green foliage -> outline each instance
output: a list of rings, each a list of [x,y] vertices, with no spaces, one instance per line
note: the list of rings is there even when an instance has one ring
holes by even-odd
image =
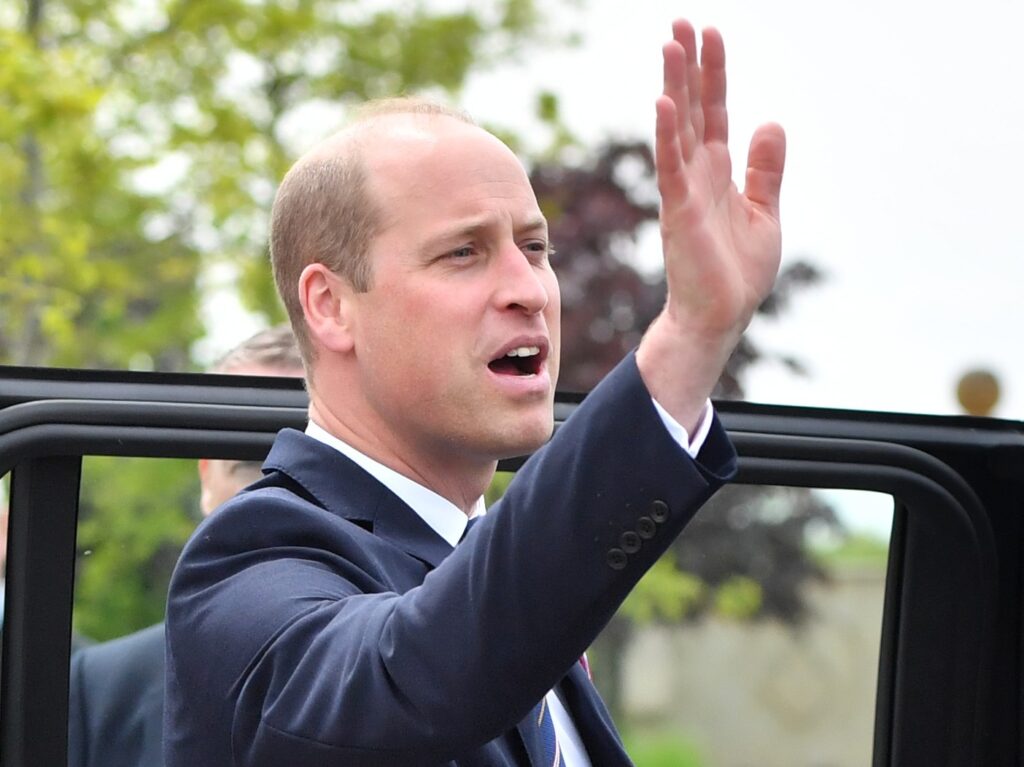
[[[493,478],[491,483],[485,492],[484,496],[486,506],[489,508],[501,498],[514,476],[514,472],[497,472]]]
[[[196,467],[194,461],[109,458],[88,458],[83,465],[83,509],[78,533],[79,561],[76,582],[74,621],[76,630],[93,639],[102,640],[122,635],[162,620],[168,581],[179,551],[198,520],[198,489]]]
[[[266,221],[275,186],[300,148],[336,129],[345,106],[372,97],[435,89],[455,95],[471,70],[517,55],[525,42],[544,37],[535,0],[491,0],[440,13],[415,0],[370,3],[351,0],[109,0],[22,0],[0,14],[0,305],[0,363],[119,367],[147,357],[160,369],[189,368],[188,348],[203,333],[197,314],[196,277],[209,259],[223,259],[239,268],[244,303],[273,322],[282,317],[265,259]]]
[[[669,552],[656,562],[654,566],[646,573],[621,606],[618,614],[638,623],[648,623],[655,620],[675,622],[682,620],[705,594],[706,586],[698,577],[678,569],[673,554]]]
[[[123,183],[135,167],[130,158],[117,157],[96,127],[96,116],[110,89],[102,77],[101,58],[94,49],[74,44],[42,44],[40,29],[0,28],[0,303],[6,309],[0,317],[0,361],[18,364],[52,364],[72,366],[121,366],[139,352],[164,348],[175,352],[164,357],[177,363],[199,330],[192,302],[197,256],[172,233],[159,237],[145,234],[145,219],[163,204]]]
[[[763,593],[761,585],[749,577],[734,575],[715,587],[710,586],[697,575],[680,569],[671,550],[666,554],[646,573],[621,606],[618,615],[639,624],[655,622],[678,623],[693,615],[709,599],[714,613],[725,618],[742,620],[754,617],[761,608]]]
[[[735,574],[717,587],[714,597],[714,607],[716,614],[733,619],[747,619],[753,617],[760,610],[763,600],[763,590],[760,584],[751,578]]]
[[[701,767],[705,764],[696,745],[691,740],[674,732],[635,730],[623,732],[623,740],[627,751],[636,767]]]
[[[813,548],[813,556],[826,567],[832,568],[857,566],[884,570],[887,566],[889,551],[888,541],[869,533],[850,533],[843,536],[838,545],[820,545]]]

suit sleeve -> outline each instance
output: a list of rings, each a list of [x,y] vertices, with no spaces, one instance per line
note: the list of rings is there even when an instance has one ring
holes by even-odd
[[[192,543],[175,576],[169,610],[169,663],[176,665],[174,683],[203,693],[190,706],[229,700],[233,759],[248,767],[303,762],[331,765],[435,765],[485,743],[514,726],[582,654],[646,570],[656,561],[699,507],[734,470],[735,455],[717,418],[696,462],[667,434],[630,356],[586,400],[552,440],[523,466],[500,502],[441,565],[405,593],[383,590],[360,550],[358,529],[327,554],[319,544],[320,518],[269,499],[260,511],[260,536],[233,550],[216,533],[218,526],[232,524],[230,511],[218,512]]]

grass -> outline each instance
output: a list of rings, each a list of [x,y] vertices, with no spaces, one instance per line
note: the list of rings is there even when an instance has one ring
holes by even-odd
[[[628,752],[636,767],[703,767],[704,763],[695,744],[684,736],[674,732],[663,730],[633,730],[622,734]]]
[[[863,533],[855,533],[848,536],[836,546],[817,546],[812,549],[813,555],[825,566],[868,566],[884,569],[887,562],[889,550],[888,542],[872,535]]]

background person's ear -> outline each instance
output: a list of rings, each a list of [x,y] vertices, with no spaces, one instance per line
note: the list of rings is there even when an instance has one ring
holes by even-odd
[[[350,351],[354,348],[353,323],[354,318],[353,301],[354,290],[345,278],[333,272],[322,263],[311,263],[304,268],[298,280],[298,292],[309,334],[315,346],[342,353]]]
[[[210,459],[204,458],[200,458],[197,462],[197,468],[200,484],[200,510],[204,517],[208,516],[213,506],[213,494],[211,488],[213,471]]]

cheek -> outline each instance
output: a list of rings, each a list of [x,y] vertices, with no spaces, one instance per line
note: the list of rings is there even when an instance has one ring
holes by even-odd
[[[372,301],[365,302],[360,323],[357,350],[367,385],[417,389],[425,396],[437,397],[439,392],[464,381],[473,360],[482,353],[478,348],[481,328],[486,319],[486,293],[481,290],[447,284],[422,274],[408,280],[377,283]]]
[[[224,463],[220,461],[211,461],[211,465],[205,485],[205,488],[209,495],[213,507],[218,506],[234,494],[234,488],[228,474],[225,469]]]
[[[545,318],[548,322],[549,330],[553,338],[557,338],[560,328],[561,310],[560,293],[559,284],[554,274],[551,273],[549,284],[547,285],[548,297],[548,303],[545,309]]]
[[[415,319],[422,310],[401,291],[386,284],[374,289],[374,301],[366,303],[360,319],[356,352],[362,354],[364,361],[374,367],[381,365],[388,368],[403,358],[405,346],[415,346],[419,332],[419,324]]]
[[[560,309],[560,288],[557,276],[549,263],[544,274],[544,285],[548,295],[548,299],[549,307],[553,307],[556,311]]]
[[[449,384],[455,365],[455,332],[436,310],[420,307],[410,312],[410,305],[406,303],[383,310],[373,325],[365,328],[360,365],[363,377],[363,384],[370,396],[407,401],[436,400]]]

